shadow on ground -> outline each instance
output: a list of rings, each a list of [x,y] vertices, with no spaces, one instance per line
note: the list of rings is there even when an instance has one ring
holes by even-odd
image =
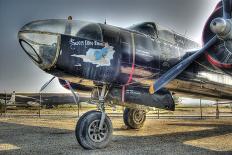
[[[232,133],[232,125],[212,124],[206,123],[208,124],[200,123],[202,124],[180,123],[171,123],[167,125],[172,126],[191,126],[214,127],[208,130],[208,129],[201,131],[183,132],[146,136],[125,136],[117,135],[113,136],[113,140],[107,148],[99,150],[85,150],[77,143],[74,135],[74,131],[70,130],[61,129],[44,127],[40,127],[32,126],[10,123],[6,123],[0,122],[0,144],[10,144],[17,147],[15,149],[3,150],[0,149],[0,153],[5,155],[10,154],[78,154],[179,154],[177,155],[184,154],[183,155],[191,153],[192,154],[232,154],[232,151],[215,151],[198,147],[193,146],[184,144],[185,141],[194,140],[201,138],[208,137],[223,135],[227,134]],[[121,128],[115,128],[115,131],[120,131],[126,130]],[[129,131],[133,133],[133,130]]]

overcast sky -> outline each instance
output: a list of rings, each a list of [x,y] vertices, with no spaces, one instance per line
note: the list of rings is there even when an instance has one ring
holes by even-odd
[[[35,65],[32,62],[19,45],[17,38],[17,33],[22,26],[30,21],[42,19],[65,18],[70,15],[73,16],[73,19],[84,20],[95,22],[104,22],[105,17],[108,24],[125,27],[141,22],[148,21],[154,21],[171,28],[177,32],[186,35],[196,41],[200,42],[201,38],[202,29],[207,18],[213,10],[218,1],[219,0],[0,0],[0,63],[0,93],[4,91],[4,89],[9,92],[15,90],[18,92],[37,92],[44,83],[52,77],[41,70]],[[55,81],[49,87],[46,91],[55,92],[60,92],[65,90]]]

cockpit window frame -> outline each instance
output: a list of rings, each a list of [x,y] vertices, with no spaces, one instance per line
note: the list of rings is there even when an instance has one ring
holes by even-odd
[[[42,59],[39,57],[41,61],[37,61],[31,56],[30,55],[23,47],[21,44],[21,40],[22,40],[28,44],[35,52],[38,56],[38,54],[35,49],[31,46],[29,42],[36,44],[38,43],[35,43],[22,36],[20,36],[19,41],[20,45],[26,53],[34,62],[38,63],[39,67],[48,69],[48,70],[52,67],[53,67],[57,60],[59,56],[62,51],[60,50],[61,38],[61,34],[57,33],[49,32],[45,32],[34,30],[21,30],[23,31],[19,31],[19,33],[37,33],[41,34],[56,35],[57,37],[57,43],[56,47],[57,46],[55,57],[53,61],[50,65],[42,65]]]
[[[39,64],[42,64],[42,60],[36,51],[33,47],[33,46],[29,44],[26,40],[22,39],[19,39],[19,41],[20,45],[28,56],[34,61]],[[29,51],[27,51],[22,43],[28,44],[27,45],[33,50],[34,54],[36,54],[36,55],[38,59],[37,61],[36,58],[32,56],[30,56],[32,55],[27,52]]]

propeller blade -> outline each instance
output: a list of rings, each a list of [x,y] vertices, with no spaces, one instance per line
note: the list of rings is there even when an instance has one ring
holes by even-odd
[[[223,6],[223,18],[226,19],[231,19],[231,8],[232,10],[231,5],[231,0],[222,0]]]
[[[215,44],[218,39],[217,36],[214,36],[211,40],[207,42],[203,48],[196,52],[192,55],[182,61],[169,70],[164,74],[152,85],[151,85],[149,90],[150,94],[153,94],[159,90],[172,80],[178,76],[184,70],[196,59],[202,54],[209,48],[214,44]]]
[[[55,76],[53,77],[47,82],[42,86],[39,92],[42,92],[53,80],[54,78],[55,80]]]
[[[79,97],[75,92],[68,81],[66,79],[65,81],[67,85],[71,91],[73,95],[74,100],[77,105],[79,105]]]

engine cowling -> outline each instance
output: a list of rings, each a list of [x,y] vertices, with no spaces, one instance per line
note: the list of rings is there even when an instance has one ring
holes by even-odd
[[[217,43],[208,50],[207,49],[206,55],[205,53],[207,59],[212,65],[222,69],[228,69],[232,68],[232,42],[231,40],[227,40],[225,41],[221,39],[222,40],[218,40]],[[222,2],[219,2],[212,14],[211,15],[208,19],[205,25],[203,32],[202,38],[203,44],[207,43],[215,34],[216,33],[212,32],[212,21],[217,18],[223,16],[223,13]]]

